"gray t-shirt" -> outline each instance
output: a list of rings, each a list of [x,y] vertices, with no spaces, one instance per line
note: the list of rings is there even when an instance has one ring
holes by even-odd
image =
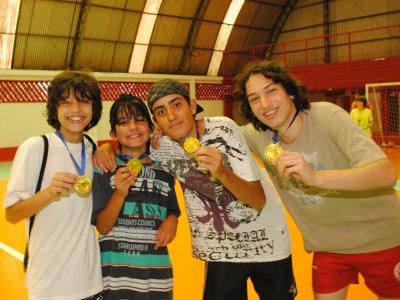
[[[293,179],[289,180],[278,177],[275,167],[264,158],[264,148],[271,143],[273,132],[268,130],[263,132],[255,130],[251,123],[242,128],[250,147],[262,158],[271,177],[285,205],[297,224],[303,235],[306,251],[322,251],[340,253],[363,253],[381,250],[400,245],[400,201],[394,189],[380,189],[358,192],[349,192],[311,188]],[[281,143],[282,149],[302,153],[307,162],[316,170],[345,169],[361,166],[387,157],[373,140],[362,132],[353,121],[347,112],[337,106],[327,102],[311,103],[311,109],[301,113],[303,118],[302,131],[293,144]]]
[[[210,176],[198,170],[196,160],[188,156],[179,144],[166,137],[161,138],[161,147],[152,153],[152,158],[162,163],[163,167],[180,181],[184,194],[185,204],[191,230],[193,256],[199,259],[208,261],[243,262],[260,262],[280,260],[289,256],[291,252],[290,245],[290,239],[287,224],[283,213],[283,209],[276,191],[261,170],[254,160],[242,135],[239,128],[231,119],[225,117],[205,118],[205,131],[200,144],[219,148],[224,154],[224,163],[243,179],[250,181],[260,180],[266,193],[267,203],[260,212],[242,203],[237,199],[217,181],[211,181]]]

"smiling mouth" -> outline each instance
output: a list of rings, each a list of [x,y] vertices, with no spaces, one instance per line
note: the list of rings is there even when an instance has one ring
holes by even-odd
[[[172,124],[169,126],[170,128],[176,130],[174,129],[179,129],[181,127],[181,123],[175,123],[173,124]]]
[[[78,116],[74,116],[72,117],[68,117],[67,120],[74,123],[78,123],[83,121],[84,119],[84,117]]]
[[[272,117],[278,112],[279,108],[277,107],[273,109],[263,113],[263,117],[264,116],[268,118]]]

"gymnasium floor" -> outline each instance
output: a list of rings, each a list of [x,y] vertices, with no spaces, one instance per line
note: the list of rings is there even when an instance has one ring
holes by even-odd
[[[27,293],[24,287],[24,274],[22,264],[22,260],[25,244],[25,223],[21,222],[15,225],[10,224],[5,221],[3,205],[4,194],[6,190],[7,180],[11,163],[0,163],[0,200],[1,204],[0,213],[0,300],[27,300]],[[200,300],[202,295],[203,273],[203,263],[191,257],[190,233],[184,209],[182,209],[182,215],[179,222],[178,233],[176,238],[169,248],[173,262],[175,279],[174,300]],[[309,300],[313,299],[311,285],[311,260],[312,256],[304,251],[300,234],[289,216],[288,217],[292,237],[294,270],[299,293],[296,300]],[[376,298],[365,286],[361,277],[359,285],[350,286],[348,300],[375,300]],[[400,179],[400,149],[392,148],[384,149],[389,157],[395,165]],[[250,300],[258,299],[249,282]],[[180,189],[179,186],[177,190],[179,197],[179,204],[184,207]],[[396,187],[400,195],[400,181],[398,181]]]

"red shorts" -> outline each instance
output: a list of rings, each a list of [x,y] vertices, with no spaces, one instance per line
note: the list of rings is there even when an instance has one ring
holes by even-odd
[[[339,254],[323,252],[318,252],[314,253],[312,269],[313,292],[323,294],[332,293],[341,289],[353,283],[358,284],[358,272],[364,277],[366,286],[377,295],[386,298],[396,298],[400,297],[400,246],[397,247],[375,252],[356,254]]]

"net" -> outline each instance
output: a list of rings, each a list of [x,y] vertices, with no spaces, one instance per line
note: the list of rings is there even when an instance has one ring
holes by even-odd
[[[392,83],[386,83],[366,84],[366,96],[371,106],[374,118],[374,123],[372,128],[373,138],[382,146],[387,146],[400,145],[400,82],[396,82]]]

